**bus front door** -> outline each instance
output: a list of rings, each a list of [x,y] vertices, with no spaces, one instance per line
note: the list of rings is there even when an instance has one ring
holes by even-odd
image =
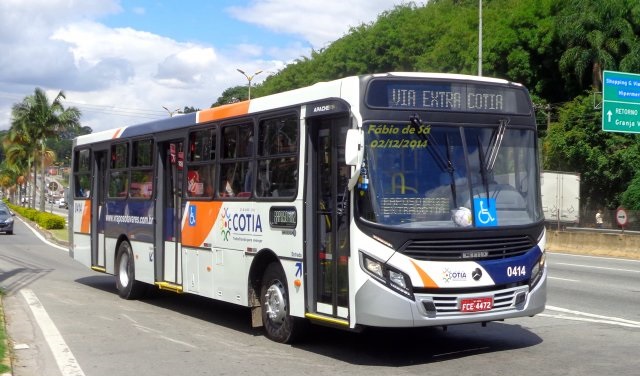
[[[181,263],[180,230],[182,215],[182,200],[184,155],[182,139],[158,143],[158,186],[156,212],[157,223],[156,228],[155,279],[162,289],[179,290],[182,283]]]
[[[106,217],[105,196],[107,159],[106,154],[108,152],[104,151],[94,151],[93,155],[94,171],[90,190],[94,194],[89,194],[91,205],[91,218],[98,220],[91,220],[90,228],[91,240],[91,267],[95,270],[106,272],[105,223]],[[74,210],[71,206],[68,210]]]
[[[337,117],[322,117],[313,119],[309,128],[312,135],[312,154],[313,166],[310,170],[309,180],[313,187],[314,222],[313,247],[315,287],[316,312],[333,318],[349,320],[348,260],[350,256],[348,197],[347,184],[351,168],[345,164],[344,151],[346,132],[349,126],[349,115],[342,115]]]

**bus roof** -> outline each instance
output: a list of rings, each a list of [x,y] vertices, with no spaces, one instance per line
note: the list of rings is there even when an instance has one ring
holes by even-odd
[[[80,136],[75,141],[75,145],[81,145],[113,139],[125,138],[141,136],[163,131],[182,128],[194,125],[218,120],[229,119],[248,114],[331,98],[348,98],[353,107],[359,105],[358,89],[361,79],[382,77],[427,78],[456,81],[472,81],[508,85],[516,85],[522,87],[522,85],[501,79],[487,77],[458,74],[413,72],[389,72],[369,75],[353,76],[325,82],[320,82],[310,86],[283,92],[236,103],[219,106],[194,112],[134,125],[130,125]]]

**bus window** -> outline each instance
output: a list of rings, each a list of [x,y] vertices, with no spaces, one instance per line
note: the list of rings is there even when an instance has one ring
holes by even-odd
[[[248,198],[252,196],[252,181],[251,177],[253,174],[253,124],[242,124],[236,125],[224,126],[222,134],[222,154],[223,162],[221,166],[218,194],[219,197],[237,197]]]
[[[261,121],[259,138],[258,163],[258,178],[256,194],[261,197],[294,197],[296,193],[298,172],[298,158],[297,154],[298,144],[298,123],[296,115],[292,114],[284,117],[275,118]]]
[[[76,156],[75,157],[78,162],[75,166],[74,177],[74,193],[76,198],[85,198],[90,196],[91,172],[91,165],[90,149],[84,149],[76,152]]]
[[[121,144],[116,144],[111,147],[111,163],[110,168],[115,169],[125,168],[128,166],[127,159],[128,155],[127,152],[128,148],[126,143],[119,143]]]
[[[109,188],[108,193],[110,198],[125,198],[128,193],[128,173],[124,171],[114,171],[110,173],[109,182]]]
[[[131,171],[131,183],[129,193],[131,197],[146,198],[151,198],[153,191],[153,176],[152,171],[148,170],[143,171]]]
[[[209,129],[193,132],[189,135],[189,151],[188,162],[215,160],[215,129]]]
[[[187,166],[187,189],[186,193],[188,197],[213,197],[213,181],[215,166],[213,165],[196,165],[196,166]]]

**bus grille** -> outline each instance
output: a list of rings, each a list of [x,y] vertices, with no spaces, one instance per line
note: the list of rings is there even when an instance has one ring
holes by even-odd
[[[422,302],[427,312],[431,307],[435,307],[437,316],[455,316],[469,314],[460,312],[459,302],[461,299],[480,296],[493,296],[493,307],[490,312],[512,309],[520,304],[524,303],[523,299],[528,292],[528,286],[521,286],[512,288],[480,294],[452,294],[426,295],[416,295],[417,300]]]
[[[506,237],[476,239],[444,239],[414,240],[407,243],[399,252],[407,256],[417,260],[428,261],[464,261],[483,260],[500,259],[519,256],[525,253],[536,245],[528,236],[510,236]]]

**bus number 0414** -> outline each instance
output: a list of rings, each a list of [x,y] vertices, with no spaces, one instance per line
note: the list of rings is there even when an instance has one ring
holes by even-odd
[[[507,267],[507,273],[508,277],[526,276],[526,266],[522,265],[519,266]]]

